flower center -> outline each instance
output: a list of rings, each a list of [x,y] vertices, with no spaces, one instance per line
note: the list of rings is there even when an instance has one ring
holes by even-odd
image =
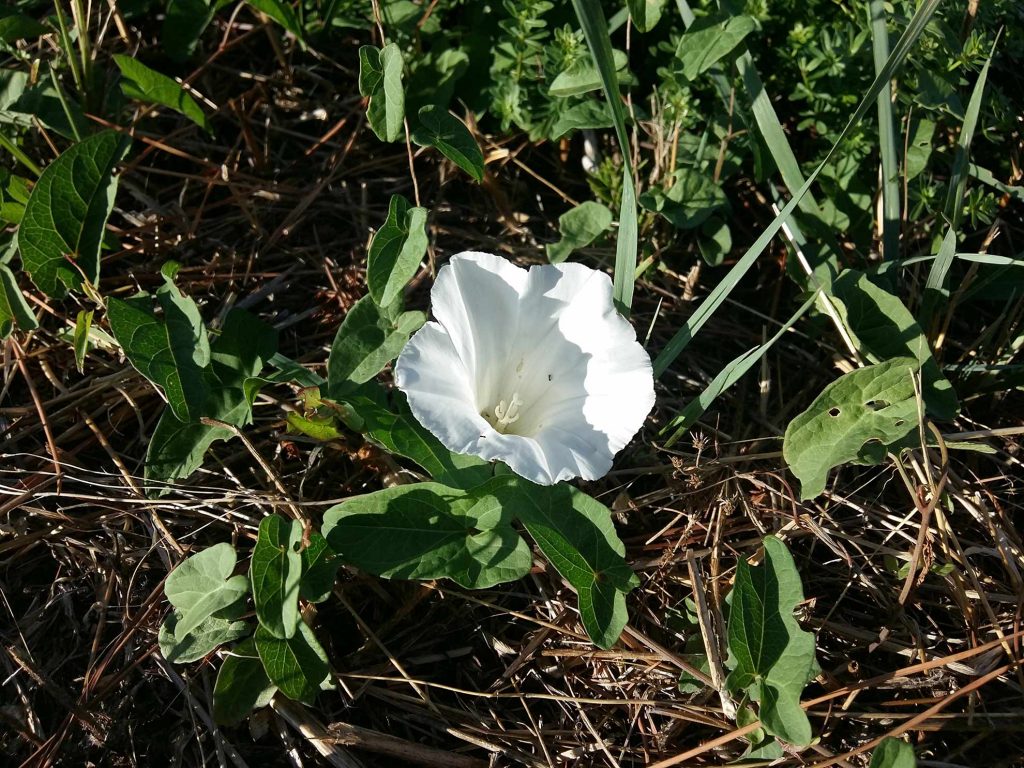
[[[518,393],[514,391],[510,400],[502,399],[494,408],[494,418],[492,424],[498,432],[505,433],[512,424],[519,420],[520,416],[520,410],[523,402]]]

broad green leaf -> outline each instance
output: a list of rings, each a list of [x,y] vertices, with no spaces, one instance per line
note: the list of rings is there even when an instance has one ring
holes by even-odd
[[[612,127],[613,119],[611,111],[606,103],[592,100],[587,100],[566,109],[560,109],[548,135],[553,140],[557,140],[571,131],[582,129],[600,129]]]
[[[304,417],[296,412],[288,412],[285,417],[290,429],[296,433],[303,434],[317,441],[326,442],[342,438],[342,432],[338,429],[336,421],[333,415]]]
[[[0,69],[0,124],[6,123],[25,129],[33,129],[38,123],[72,141],[78,141],[79,137],[90,133],[90,127],[79,104],[68,93],[59,93],[50,77],[44,77],[33,85],[29,85],[28,72],[22,70]],[[22,163],[36,173],[35,164],[22,158]]]
[[[401,297],[402,290],[415,275],[426,252],[428,241],[426,232],[427,208],[411,207],[405,197],[395,194],[390,200],[388,214],[384,224],[376,234],[369,247],[367,263],[367,284],[370,294],[377,306],[388,307]]]
[[[329,678],[330,670],[326,654],[305,622],[300,621],[297,632],[289,639],[277,639],[262,625],[258,627],[254,636],[256,649],[269,679],[285,695],[294,700],[312,704],[323,683]]]
[[[340,565],[333,550],[328,544],[323,535],[314,531],[310,533],[308,546],[301,551],[302,571],[300,586],[300,596],[309,602],[318,603],[326,600],[333,590],[338,569]]]
[[[380,444],[390,452],[410,459],[424,469],[437,482],[464,490],[473,488],[487,481],[493,474],[493,467],[489,462],[468,454],[457,454],[450,451],[412,415],[404,398],[396,397],[394,411],[368,397],[346,398],[363,422],[355,428],[365,432],[370,439]]]
[[[359,76],[359,89],[362,96],[369,99],[367,118],[371,128],[381,141],[394,142],[402,135],[405,115],[404,98],[404,89],[402,84],[403,62],[401,51],[396,43],[390,43],[381,50],[371,45],[362,46],[359,50],[360,69]]]
[[[606,206],[595,201],[587,201],[571,209],[559,217],[559,227],[561,238],[558,242],[545,246],[549,263],[556,264],[565,261],[573,251],[587,246],[595,239],[610,228],[612,223],[612,213]]]
[[[18,285],[14,274],[6,264],[0,264],[0,339],[5,338],[10,334],[15,326],[24,331],[32,330],[38,327],[38,323],[32,311]]]
[[[201,466],[206,452],[214,442],[230,439],[235,435],[227,428],[209,426],[198,421],[183,421],[177,418],[169,407],[164,409],[147,449],[145,472],[148,492],[157,495],[163,491],[163,484],[188,477]],[[242,390],[230,386],[212,390],[206,401],[205,411],[208,417],[239,427],[245,426],[251,421],[252,405]]]
[[[287,0],[246,0],[247,4],[271,18],[287,31],[295,36],[304,51],[306,47],[304,31],[293,7]]]
[[[640,32],[648,32],[656,26],[661,17],[666,0],[626,0],[632,22]]]
[[[609,509],[595,499],[570,485],[540,486],[518,479],[516,483],[500,492],[536,542],[546,558],[569,583],[578,594],[580,614],[586,631],[594,643],[603,648],[609,648],[616,642],[628,619],[624,596],[640,582],[624,559],[624,544],[616,534]]]
[[[692,81],[739,47],[743,41],[757,26],[750,16],[735,16],[727,18],[718,15],[698,19],[689,27],[680,39],[675,54],[678,69],[685,78]]]
[[[831,468],[850,461],[879,463],[886,455],[886,447],[900,440],[917,426],[918,416],[912,377],[918,366],[917,360],[910,358],[898,358],[852,371],[828,385],[809,407],[790,422],[784,435],[783,452],[786,462],[801,482],[801,498],[808,499],[817,496],[824,490],[828,472]]]
[[[342,560],[371,573],[389,578],[422,579],[448,578],[465,587],[479,589],[520,578],[529,571],[532,561],[528,545],[511,526],[513,506],[507,496],[495,497],[494,491],[507,482],[504,478],[497,478],[468,492],[429,482],[400,486],[353,498],[331,508],[325,513],[322,531],[328,542]]]
[[[922,376],[923,396],[928,409],[937,419],[949,420],[955,416],[958,408],[957,398],[951,384],[943,375],[933,356],[926,337],[911,313],[898,298],[877,285],[866,275],[855,270],[846,270],[832,282],[833,303],[861,353],[871,362],[879,362],[897,357],[914,357],[919,363]]]
[[[49,296],[60,299],[71,289],[80,288],[83,279],[94,285],[98,281],[100,269],[100,249],[107,220],[112,209],[117,185],[114,169],[130,147],[130,139],[115,131],[104,131],[88,138],[65,151],[45,169],[33,188],[17,233],[17,243],[24,267],[37,287]]]
[[[166,106],[183,115],[208,132],[211,130],[206,115],[192,96],[176,81],[146,66],[132,57],[115,54],[114,59],[122,75],[121,90],[127,96],[144,102]]]
[[[200,37],[218,10],[228,4],[232,0],[217,0],[213,3],[208,0],[169,0],[161,34],[161,43],[164,50],[172,60],[183,61],[192,55]]]
[[[2,9],[0,13],[0,41],[8,44],[18,40],[38,37],[50,31],[47,27],[30,17],[10,9]]]
[[[913,748],[910,744],[898,738],[886,737],[879,744],[872,753],[870,764],[870,768],[916,768],[917,763]]]
[[[484,179],[484,158],[477,142],[464,123],[442,108],[435,105],[427,105],[420,109],[418,115],[419,127],[412,133],[412,139],[417,145],[434,147],[450,160],[469,174],[478,182]]]
[[[249,573],[257,616],[262,626],[275,637],[286,639],[292,637],[300,620],[298,603],[300,578],[302,571],[302,557],[300,553],[303,531],[303,524],[296,520],[288,521],[277,515],[271,515],[261,520],[257,541],[252,554]]]
[[[584,57],[559,74],[553,79],[549,88],[549,95],[557,97],[566,97],[585,93],[596,90],[602,87],[602,77],[598,68],[590,58]],[[628,58],[625,52],[616,49],[612,51],[613,66],[619,80],[628,79]]]
[[[240,603],[233,619],[209,615],[188,633],[181,633],[177,627],[183,615],[178,611],[172,611],[160,627],[158,638],[161,653],[167,661],[180,664],[190,663],[204,657],[221,645],[244,637],[250,633],[251,627],[247,622],[236,620],[244,611],[244,604]]]
[[[226,655],[217,676],[213,696],[213,718],[220,725],[230,725],[240,722],[252,711],[267,705],[278,688],[270,682],[259,656],[253,639],[247,639],[236,646]]]
[[[707,264],[711,266],[720,266],[733,247],[730,227],[725,221],[717,216],[712,216],[702,224],[697,237],[697,243],[702,256]]]
[[[933,151],[933,138],[936,126],[934,122],[926,118],[920,117],[914,120],[908,132],[905,165],[905,177],[908,182],[916,177],[925,170]]]
[[[84,372],[84,362],[88,349],[90,332],[94,313],[92,310],[80,310],[77,315],[73,339],[73,347],[75,356],[76,366],[79,373]]]
[[[639,200],[640,204],[649,210],[660,213],[678,229],[687,230],[699,227],[715,212],[728,208],[728,201],[723,191],[710,177],[696,169],[682,168],[675,172],[675,180],[667,192],[656,187],[641,195]]]
[[[203,369],[209,364],[211,351],[205,327],[195,302],[182,294],[173,281],[178,266],[171,261],[160,270],[165,284],[156,291],[156,298],[163,312],[162,316],[155,315],[149,296],[142,294],[127,300],[109,298],[107,310],[110,327],[132,365],[152,383],[162,390],[175,417],[185,422],[198,420],[210,391]]]
[[[801,629],[792,612],[803,599],[802,585],[792,558],[783,542],[773,535],[764,538],[764,560],[761,566],[751,567],[743,558],[738,562],[735,583],[730,598],[727,666],[731,670],[725,683],[732,693],[746,692],[752,700],[759,703],[759,718],[767,732],[793,745],[802,746],[809,744],[812,737],[810,724],[799,702],[803,687],[817,674],[814,635]]]
[[[174,629],[177,638],[192,632],[204,619],[230,606],[245,596],[249,589],[248,579],[241,575],[232,576],[237,558],[234,548],[229,543],[220,543],[197,553],[184,560],[166,579],[164,590],[169,602],[183,614]]]
[[[336,335],[328,359],[328,391],[337,399],[341,394],[357,385],[371,380],[402,351],[409,338],[426,320],[424,313],[417,311],[402,312],[400,299],[387,308],[379,307],[370,296],[364,296],[350,309]]]
[[[202,407],[202,415],[240,428],[252,421],[252,406],[260,381],[254,378],[276,353],[277,335],[275,330],[244,310],[234,309],[228,315],[220,334],[211,345],[211,365],[204,372],[208,385],[209,393]],[[150,482],[164,483],[187,477],[201,465],[206,451],[216,441],[230,439],[234,434],[226,428],[209,426],[198,421],[182,421],[168,407],[162,414],[147,450],[145,474],[149,492],[158,494],[164,489]]]

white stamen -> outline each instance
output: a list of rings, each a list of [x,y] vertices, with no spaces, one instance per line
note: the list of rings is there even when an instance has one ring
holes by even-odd
[[[520,408],[523,403],[517,392],[513,394],[510,402],[503,399],[495,406],[494,411],[496,419],[495,427],[499,432],[503,432],[512,424],[519,420],[520,416]]]

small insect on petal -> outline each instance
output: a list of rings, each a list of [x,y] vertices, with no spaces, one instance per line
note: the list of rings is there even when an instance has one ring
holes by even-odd
[[[605,274],[576,263],[519,268],[501,257],[481,252],[457,253],[440,271],[431,293],[433,321],[426,323],[411,339],[395,364],[395,383],[406,394],[414,416],[450,450],[505,462],[514,472],[536,483],[548,485],[576,477],[594,481],[608,472],[615,456],[639,430],[655,401],[650,358],[636,339],[634,328],[613,308],[611,279]]]

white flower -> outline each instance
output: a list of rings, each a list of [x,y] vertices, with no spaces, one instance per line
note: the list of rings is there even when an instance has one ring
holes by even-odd
[[[591,481],[608,473],[614,457],[638,431],[655,402],[651,358],[637,341],[633,328],[613,307],[611,282],[607,275],[576,263],[519,268],[499,256],[478,252],[457,253],[440,271],[431,293],[434,322],[427,322],[408,343],[395,365],[396,385],[406,393],[413,415],[451,451],[506,462],[516,474],[545,486],[578,476]]]

